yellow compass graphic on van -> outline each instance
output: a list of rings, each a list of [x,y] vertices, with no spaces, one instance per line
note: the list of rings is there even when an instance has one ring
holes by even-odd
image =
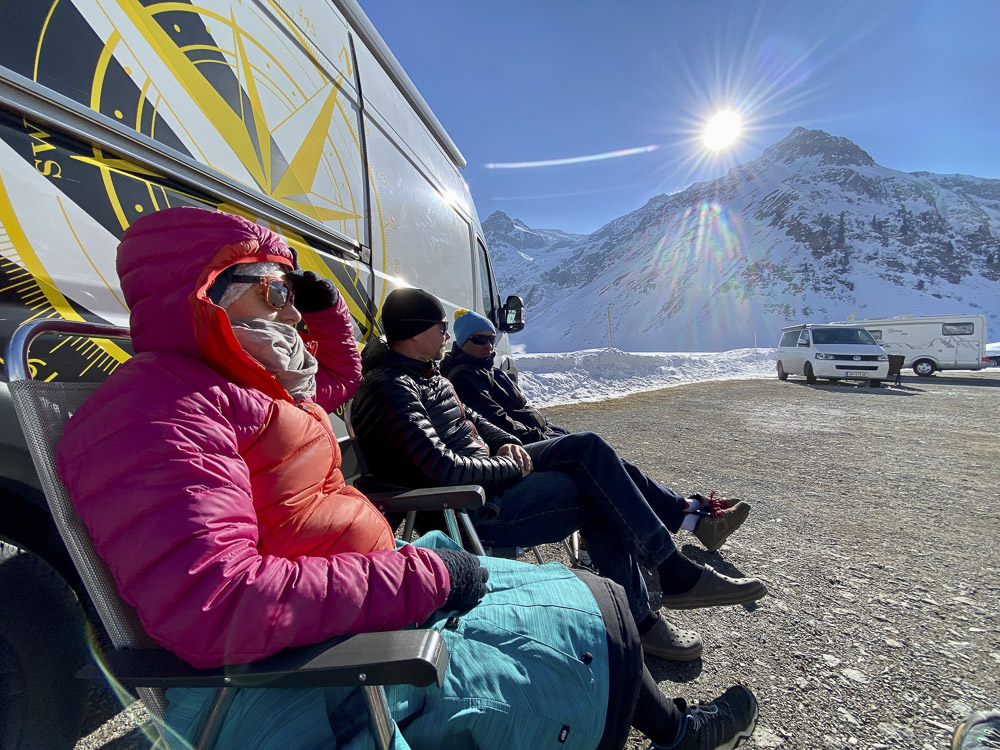
[[[369,182],[376,237],[368,239],[358,96],[353,84],[354,64],[345,27],[325,34],[322,47],[340,52],[332,62],[309,42],[316,26],[298,25],[273,1],[140,2],[136,0],[60,0],[30,7],[35,19],[16,19],[38,34],[33,57],[20,68],[40,83],[296,211],[362,247],[384,243],[375,181]],[[222,203],[192,185],[183,185],[69,135],[13,118],[0,118],[0,138],[13,148],[36,180],[46,181],[45,202],[19,206],[13,180],[0,212],[0,229],[8,230],[0,270],[0,289],[19,319],[7,315],[1,330],[31,317],[107,318],[108,312],[125,314],[114,271],[114,249],[122,231],[141,215],[172,205],[197,204],[242,213],[240,207]],[[282,227],[273,227],[284,234],[304,267],[336,277],[364,334],[370,333],[374,309],[358,263],[338,261]],[[100,358],[88,347],[68,361],[49,365],[54,373],[80,376]],[[67,245],[79,249],[78,272],[62,268]],[[111,344],[97,350],[118,360],[127,356]],[[0,33],[0,38],[24,33],[15,23]],[[0,181],[9,177],[7,166],[0,163]]]
[[[356,241],[362,234],[363,213],[361,147],[357,132],[357,110],[344,93],[345,71],[320,70],[307,52],[273,25],[266,27],[267,37],[253,36],[243,26],[260,26],[262,11],[249,4],[231,3],[227,15],[203,7],[168,1],[145,6],[135,0],[119,4],[137,35],[132,39],[117,31],[107,39],[95,78],[91,107],[107,113],[102,84],[114,59],[143,91],[145,100],[153,103],[152,121],[167,122],[196,159]],[[339,56],[349,76],[354,72],[345,43]],[[128,125],[143,130],[142,111],[137,109]],[[111,114],[125,120],[125,113],[113,108]],[[157,80],[157,70],[166,75],[165,82]]]

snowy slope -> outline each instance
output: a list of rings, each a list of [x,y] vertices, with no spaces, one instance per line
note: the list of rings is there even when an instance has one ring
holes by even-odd
[[[920,172],[908,174],[877,165],[857,144],[819,131],[796,128],[788,137],[765,150],[760,158],[730,171],[723,179],[693,185],[681,193],[653,197],[646,205],[586,236],[531,228],[496,211],[483,224],[503,294],[521,293],[528,307],[528,326],[511,341],[533,352],[571,351],[609,345],[609,321],[613,346],[630,351],[715,351],[775,344],[780,325],[889,315],[976,312],[987,314],[992,331],[1000,328],[1000,180]]]
[[[629,353],[614,349],[594,349],[569,353],[518,355],[516,361],[519,372],[519,384],[531,403],[540,407],[571,403],[603,401],[631,394],[686,384],[709,381],[775,377],[775,349],[743,349],[714,354],[696,353]]]

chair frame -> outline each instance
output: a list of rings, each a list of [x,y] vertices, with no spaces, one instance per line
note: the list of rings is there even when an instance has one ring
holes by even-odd
[[[482,507],[485,503],[485,494],[482,488],[476,485],[464,485],[447,488],[438,488],[442,493],[451,490],[459,493],[451,504],[435,504],[431,501],[418,507],[407,500],[407,495],[414,491],[408,488],[387,484],[377,479],[371,471],[365,459],[351,421],[351,401],[345,406],[343,418],[357,461],[360,476],[355,485],[385,514],[392,512],[406,512],[402,540],[410,541],[413,535],[417,511],[434,510],[443,511],[449,536],[460,545],[464,544],[458,529],[460,525],[469,541],[469,546],[476,555],[488,555],[491,551],[484,548],[467,512]],[[575,531],[569,536],[561,541],[574,567],[580,565],[579,531]],[[526,553],[523,547],[516,547],[499,556],[521,557]],[[534,545],[530,549],[538,565],[544,563],[539,547]],[[478,490],[479,502],[472,494],[472,490]],[[427,490],[415,490],[422,493]]]
[[[360,475],[354,483],[382,514],[397,513],[406,513],[401,541],[408,542],[412,540],[417,511],[443,511],[448,534],[458,545],[464,546],[460,528],[465,534],[472,552],[483,557],[487,554],[467,512],[485,506],[485,493],[482,487],[475,485],[461,485],[449,487],[414,489],[386,483],[377,479],[371,471],[362,451],[351,418],[351,401],[345,405],[343,418],[349,437],[349,442],[354,451]]]
[[[391,748],[395,730],[382,685],[442,686],[448,658],[446,646],[438,631],[425,629],[367,633],[335,638],[314,645],[286,649],[266,659],[251,663],[199,670],[154,643],[144,631],[134,610],[120,598],[107,566],[95,551],[91,540],[54,468],[55,444],[65,422],[98,384],[33,381],[27,353],[34,338],[47,333],[95,339],[129,338],[129,329],[100,323],[51,319],[26,322],[12,334],[4,355],[12,401],[54,521],[114,648],[100,655],[103,668],[91,661],[79,672],[78,679],[105,681],[109,672],[122,687],[136,690],[148,709],[159,737],[156,745],[170,747],[170,737],[180,739],[162,721],[166,704],[163,691],[170,687],[216,688],[216,695],[192,747],[206,750],[214,745],[237,688],[360,686],[369,709],[369,723],[377,748]],[[428,501],[413,491],[407,501],[416,504]]]

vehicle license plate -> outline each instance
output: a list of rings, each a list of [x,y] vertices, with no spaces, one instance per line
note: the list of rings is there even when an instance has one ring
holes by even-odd
[[[865,378],[870,377],[870,373],[855,371],[849,371],[846,373],[847,377],[854,377]]]

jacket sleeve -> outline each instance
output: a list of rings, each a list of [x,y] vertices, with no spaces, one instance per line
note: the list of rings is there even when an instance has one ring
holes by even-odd
[[[304,338],[315,343],[316,349],[315,355],[320,366],[317,375],[317,393],[314,400],[328,412],[332,413],[355,393],[361,381],[361,361],[348,307],[341,294],[336,305],[330,309],[305,314],[304,319],[310,331]]]
[[[517,442],[527,444],[545,439],[544,431],[538,428],[529,426],[517,420],[498,403],[491,393],[491,383],[488,370],[463,367],[456,368],[449,376],[462,403],[476,412],[491,424],[517,438]],[[483,430],[476,424],[477,429]]]
[[[407,545],[397,550],[290,559],[258,552],[258,531],[247,467],[237,451],[236,420],[224,389],[193,392],[184,373],[168,373],[159,378],[115,378],[116,372],[70,422],[58,447],[58,469],[92,537],[98,554],[107,562],[123,599],[135,608],[150,637],[196,666],[205,667],[257,660],[286,647],[309,644],[342,634],[395,629],[422,622],[445,601],[449,588],[447,569],[433,553]],[[148,392],[158,394],[155,405],[144,404]]]
[[[476,484],[491,492],[498,492],[522,478],[520,470],[513,458],[483,455],[464,455],[449,448],[438,434],[412,380],[407,378],[377,377],[366,381],[354,403],[354,425],[366,457],[376,474],[385,479],[419,487]]]
[[[495,453],[503,445],[511,443],[521,445],[522,441],[517,437],[496,426],[473,409],[465,405],[466,418],[473,424],[479,435],[489,448],[491,453]]]

